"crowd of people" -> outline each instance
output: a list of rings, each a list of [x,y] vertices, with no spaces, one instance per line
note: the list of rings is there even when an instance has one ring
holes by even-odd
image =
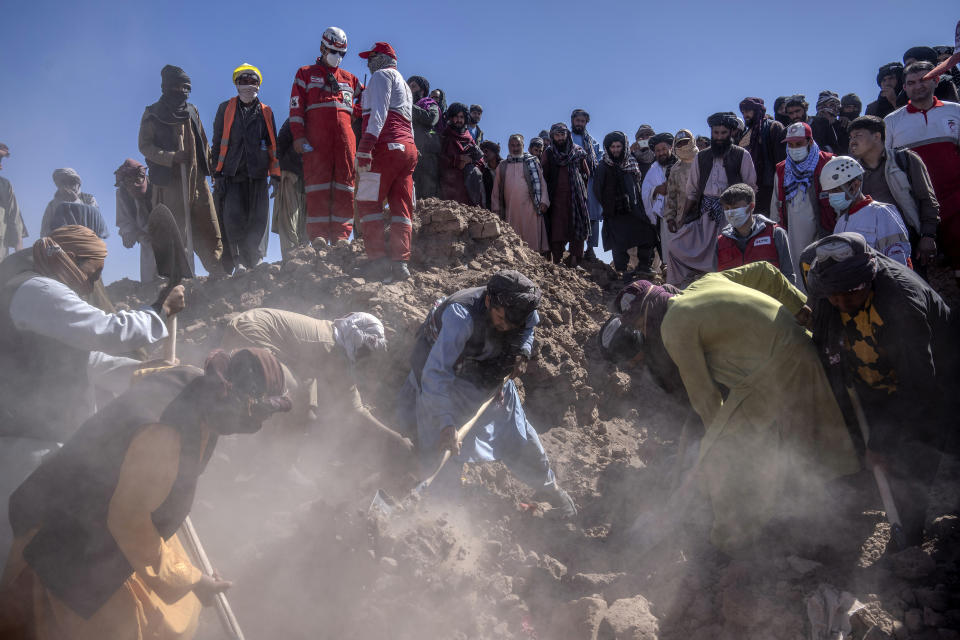
[[[190,261],[196,255],[212,278],[255,267],[266,255],[271,184],[275,201],[272,224],[286,260],[295,248],[363,237],[365,278],[389,283],[408,279],[415,199],[436,197],[493,210],[542,258],[577,269],[603,245],[624,285],[597,342],[612,361],[645,364],[666,389],[677,392],[701,425],[697,473],[714,509],[713,542],[724,551],[750,546],[782,505],[784,492],[818,497],[827,483],[860,469],[859,455],[889,476],[907,545],[922,543],[928,491],[947,440],[958,392],[958,318],[925,279],[929,267],[944,262],[960,278],[960,55],[951,48],[914,47],[878,71],[879,97],[862,112],[860,97],[821,91],[812,116],[802,94],[777,98],[769,115],[763,98],[746,97],[735,111],[708,116],[709,138],[685,128],[671,134],[643,123],[631,141],[619,130],[594,139],[584,108],[531,138],[510,134],[506,153],[481,130],[482,105],[452,102],[423,76],[402,77],[395,48],[383,41],[360,53],[372,75],[366,86],[340,66],[349,46],[344,30],[332,26],[323,33],[319,58],[295,73],[287,118],[278,129],[272,108],[258,100],[262,71],[247,63],[232,71],[237,94],[219,105],[209,142],[184,69],[168,65],[161,70],[161,98],[143,111],[138,142],[146,164],[127,158],[116,171],[117,227],[126,248],[140,246],[142,281],[169,274],[159,268],[156,216],[172,215]],[[578,507],[560,484],[514,384],[532,355],[542,290],[516,270],[499,271],[486,284],[439,299],[420,327],[392,428],[365,409],[355,383],[356,363],[387,348],[383,324],[365,311],[327,322],[279,309],[253,309],[233,319],[220,346],[200,368],[130,357],[132,352],[171,339],[167,321],[186,306],[183,287],[171,282],[148,309],[116,312],[101,289],[109,228],[76,171],[63,167],[52,174],[57,189],[43,216],[39,241],[23,250],[26,231],[10,182],[0,178],[3,260],[0,264],[1,380],[5,396],[0,415],[0,494],[11,505],[0,552],[9,554],[0,593],[0,630],[37,638],[193,637],[201,604],[230,584],[195,568],[176,536],[192,505],[196,483],[221,435],[256,432],[267,419],[306,422],[327,406],[419,460],[429,471],[439,449],[466,463],[501,460],[564,518],[576,517]],[[437,487],[457,485],[452,464]],[[476,423],[466,438],[457,430]]]

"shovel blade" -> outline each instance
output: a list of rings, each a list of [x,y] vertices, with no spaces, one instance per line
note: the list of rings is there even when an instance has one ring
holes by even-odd
[[[368,509],[368,513],[374,513],[378,512],[385,516],[390,516],[395,510],[397,505],[394,499],[382,489],[378,489]]]

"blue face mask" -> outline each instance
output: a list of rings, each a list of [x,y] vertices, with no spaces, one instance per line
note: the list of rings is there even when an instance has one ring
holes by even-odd
[[[828,194],[830,206],[838,213],[843,213],[849,208],[852,202],[844,191],[833,193]]]

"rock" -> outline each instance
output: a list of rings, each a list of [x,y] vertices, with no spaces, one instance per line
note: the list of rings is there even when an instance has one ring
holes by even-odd
[[[601,592],[620,578],[626,575],[625,573],[577,573],[570,580],[571,585],[581,592],[593,594]]]
[[[878,626],[873,626],[863,635],[861,640],[889,640],[893,637],[884,631]]]
[[[379,564],[381,569],[389,573],[397,572],[396,571],[398,567],[398,563],[396,559],[388,557],[381,557],[379,560]]]
[[[477,240],[495,238],[501,236],[501,230],[499,220],[493,219],[482,222],[476,222],[469,225],[469,234],[472,239]]]
[[[551,637],[557,640],[597,640],[599,628],[607,610],[607,604],[602,598],[594,597],[585,597],[567,603],[561,606],[555,614],[554,621],[554,631]]]
[[[497,557],[501,554],[502,550],[502,542],[495,540],[489,540],[485,542],[485,547],[488,554],[493,557]]]
[[[542,558],[542,566],[547,569],[554,578],[558,580],[567,574],[567,567],[554,558],[546,554],[544,554]]]
[[[919,609],[909,609],[904,616],[904,624],[910,633],[918,633],[924,628],[923,619],[923,612]]]
[[[796,572],[801,575],[805,575],[823,565],[820,563],[793,555],[786,558],[787,564]]]
[[[919,589],[914,591],[917,606],[921,608],[929,608],[935,611],[944,612],[949,609],[950,599],[949,593],[945,591],[926,589]]]
[[[657,619],[650,611],[649,602],[642,596],[638,595],[632,598],[619,599],[612,603],[607,610],[599,628],[597,638],[604,640],[657,640],[659,629],[659,623]]]
[[[902,579],[911,580],[919,579],[931,574],[936,568],[935,561],[926,553],[918,547],[912,547],[895,554],[890,557],[891,568],[894,575]]]
[[[946,617],[942,614],[935,611],[929,607],[925,607],[923,610],[923,622],[925,626],[932,627],[940,627],[946,624]]]

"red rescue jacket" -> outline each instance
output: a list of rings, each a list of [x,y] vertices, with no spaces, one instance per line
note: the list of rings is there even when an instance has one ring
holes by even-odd
[[[722,271],[754,262],[765,261],[772,263],[775,267],[780,268],[778,251],[774,242],[774,234],[775,224],[766,224],[765,229],[748,240],[744,252],[740,250],[735,240],[723,234],[718,236],[718,270]]]

